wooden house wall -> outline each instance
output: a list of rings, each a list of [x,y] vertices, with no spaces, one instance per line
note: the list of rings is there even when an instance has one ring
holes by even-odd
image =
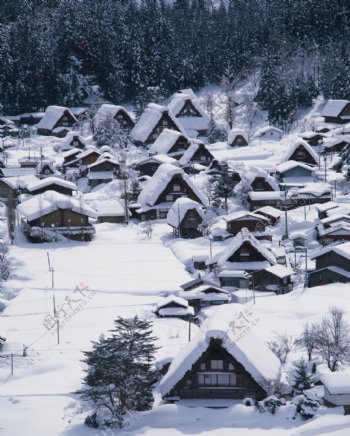
[[[114,117],[116,121],[120,124],[122,128],[127,129],[131,129],[133,128],[135,123],[134,122],[127,112],[122,109],[120,109]]]
[[[340,282],[338,283],[346,283],[350,282],[350,279],[328,269],[323,269],[325,270],[311,272],[308,277],[308,286],[310,287],[321,286],[328,284]]]
[[[220,340],[216,339],[212,339],[208,348],[186,373],[184,377],[177,383],[171,391],[168,396],[176,396],[182,399],[242,399],[246,397],[252,397],[259,400],[265,397],[266,393],[262,387],[258,384],[246,370],[241,363],[228,353],[222,346]],[[236,375],[236,384],[233,386],[221,386],[201,385],[198,381],[198,375],[202,372],[209,373],[219,373]],[[223,360],[223,370],[221,371],[211,369],[211,360]]]
[[[123,216],[118,215],[120,216],[102,216],[98,217],[98,222],[101,223],[123,223],[125,222],[125,218],[124,214]]]
[[[31,191],[31,195],[36,195],[41,194],[49,190],[50,190],[66,195],[72,196],[73,192],[73,190],[69,188],[55,184],[54,183],[47,186],[40,188],[37,189],[33,191]]]
[[[272,191],[274,190],[270,184],[262,177],[256,177],[251,184],[251,187],[253,191]]]
[[[213,158],[212,154],[203,146],[200,146],[193,155],[191,161],[199,162],[200,163],[203,165],[208,165],[212,162]],[[202,160],[201,157],[204,157],[205,159],[206,160]]]
[[[318,165],[318,164],[311,155],[308,150],[307,150],[303,147],[305,146],[299,145],[290,157],[289,160],[295,160],[293,161],[308,163],[306,164]]]
[[[176,141],[169,151],[168,154],[179,153],[179,154],[173,157],[176,159],[180,159],[183,155],[185,150],[186,151],[187,150],[189,146],[189,142],[188,139],[181,135]]]
[[[186,100],[183,107],[180,112],[175,116],[177,117],[201,117],[201,115],[197,109],[194,106],[191,100],[189,99],[187,100]]]
[[[183,219],[180,224],[180,236],[185,238],[186,237],[196,237],[201,235],[201,232],[198,230],[198,226],[202,223],[202,219],[201,217],[195,209],[191,209],[186,212],[186,213]]]
[[[316,258],[316,270],[331,266],[336,266],[350,272],[350,260],[345,258],[346,257],[341,256],[333,251],[324,254]]]
[[[16,190],[11,187],[5,183],[1,178],[0,181],[0,197],[3,198],[7,198],[11,196],[15,197],[16,195]]]
[[[226,223],[227,227],[227,231],[233,235],[235,235],[239,233],[243,228],[247,228],[250,232],[261,231],[265,231],[266,226],[262,220],[254,219],[247,219],[245,220],[235,220],[229,221]]]
[[[155,204],[166,202],[174,202],[178,198],[185,196],[200,203],[201,203],[200,199],[197,196],[187,184],[180,175],[175,175],[167,185],[158,198]],[[180,185],[180,191],[174,191],[174,185]],[[166,196],[170,194],[173,196],[173,200],[166,200]]]
[[[60,209],[29,222],[32,227],[35,226],[41,227],[43,222],[45,227],[52,227],[53,224],[56,227],[76,227],[87,226],[89,225],[89,221],[87,216],[67,209]]]
[[[233,141],[228,145],[233,146],[247,146],[248,144],[248,143],[245,138],[241,135],[236,135]]]
[[[145,162],[147,163],[143,163],[136,166],[135,169],[140,172],[141,175],[144,175],[153,176],[156,171],[160,165],[160,163],[158,162]]]
[[[90,172],[105,171],[110,171],[119,170],[120,168],[120,166],[118,164],[111,162],[107,160],[108,161],[104,161],[91,168],[90,167]]]
[[[95,163],[98,158],[100,155],[100,154],[96,152],[92,152],[92,153],[86,156],[81,159],[81,164],[86,166],[91,164]]]

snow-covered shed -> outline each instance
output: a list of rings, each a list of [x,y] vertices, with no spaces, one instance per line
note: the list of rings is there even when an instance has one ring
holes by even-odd
[[[295,183],[293,182],[301,183],[305,182],[306,183],[314,181],[315,172],[315,168],[308,165],[302,162],[292,161],[294,160],[289,160],[276,165],[276,177],[278,177],[280,182],[287,183]]]
[[[95,231],[93,225],[89,223],[89,218],[96,218],[96,214],[94,210],[84,204],[82,200],[53,191],[47,191],[29,199],[18,205],[17,209],[22,218],[21,222],[24,233],[30,238],[35,241],[47,241],[56,240],[63,236],[70,239],[90,240]]]
[[[183,90],[174,95],[169,103],[168,107],[178,120],[185,131],[191,136],[205,136],[207,135],[210,122],[210,117],[201,106],[197,98],[192,90]]]
[[[257,291],[263,291],[274,292],[277,294],[284,294],[292,291],[293,287],[293,281],[292,279],[295,273],[292,268],[280,264],[276,264],[257,271],[253,272],[252,279],[252,288]]]
[[[158,137],[152,145],[149,150],[149,155],[160,154],[167,155],[176,159],[180,159],[183,155],[190,145],[190,141],[188,137],[182,132],[165,128]]]
[[[282,139],[284,132],[280,129],[273,126],[271,126],[267,125],[257,130],[254,135],[254,139],[278,140]]]
[[[175,201],[181,197],[187,197],[206,206],[207,202],[206,198],[181,168],[168,164],[162,164],[157,170],[153,176],[144,186],[139,196],[138,201],[141,207],[137,211],[142,219],[153,219],[166,218],[169,210]]]
[[[242,129],[237,128],[233,128],[229,131],[228,136],[228,145],[232,147],[237,146],[241,147],[242,146],[247,146],[249,141],[248,136]]]
[[[125,210],[124,206],[119,199],[105,199],[101,201],[96,201],[93,205],[93,207],[96,212],[98,222],[103,223],[105,222],[110,223],[124,223],[126,217]],[[132,217],[130,211],[128,211],[128,218]]]
[[[36,126],[38,134],[47,136],[50,135],[62,137],[65,136],[68,131],[72,126],[78,122],[76,118],[67,107],[57,106],[48,106],[45,112],[45,114]]]
[[[251,310],[242,308],[238,303],[217,307],[210,318],[205,321],[196,336],[180,351],[171,364],[167,373],[160,382],[159,389],[164,400],[171,402],[186,399],[200,399],[208,401],[218,399],[242,399],[246,397],[251,397],[259,400],[267,396],[266,385],[277,378],[280,366],[279,361],[266,344],[255,335],[254,327],[258,319]]]
[[[154,313],[160,317],[167,317],[176,318],[187,319],[194,316],[194,311],[193,307],[189,306],[188,301],[184,299],[177,296],[170,296],[163,299],[163,301],[159,302],[156,309]]]
[[[347,100],[339,100],[330,99],[326,103],[320,115],[323,116],[325,122],[328,122],[342,124],[348,122],[350,119],[350,102]]]
[[[84,149],[86,145],[84,139],[76,132],[72,131],[67,133],[66,137],[62,140],[61,144],[59,145],[60,151],[66,151],[74,149],[78,149],[82,150]]]
[[[317,146],[322,144],[324,140],[327,136],[324,134],[318,132],[310,131],[306,131],[300,134],[300,135],[302,139],[306,141],[309,145],[313,146]]]
[[[321,381],[324,386],[324,395],[323,399],[326,406],[331,407],[343,406],[344,410],[344,414],[350,414],[350,370],[345,371],[333,372],[322,374]]]
[[[264,206],[254,211],[255,214],[260,215],[267,218],[273,226],[278,220],[279,220],[282,214],[280,210],[275,208],[271,206]]]
[[[196,201],[186,197],[182,197],[177,199],[169,210],[167,217],[167,222],[173,229],[173,235],[185,238],[194,238],[202,235],[202,232],[199,227],[205,219],[205,216],[203,210],[202,205]]]
[[[251,232],[264,232],[269,222],[268,218],[257,214],[245,211],[238,211],[224,216],[224,220],[226,221],[226,228],[229,233],[233,235],[238,234],[243,228],[247,228]]]
[[[167,155],[161,154],[156,154],[149,157],[144,158],[133,165],[133,168],[137,171],[143,176],[146,175],[151,177],[155,173],[159,166],[165,163],[170,164],[177,166],[179,161]]]
[[[135,123],[132,117],[123,106],[108,104],[102,104],[95,115],[94,120],[96,127],[103,120],[110,117],[119,123],[120,127],[124,129],[131,129],[134,127]]]
[[[189,291],[180,291],[179,296],[187,300],[197,313],[197,312],[206,307],[219,305],[229,303],[230,297],[228,291],[224,289],[214,285],[208,284],[203,284]]]
[[[137,145],[146,145],[154,142],[165,128],[178,131],[185,134],[183,129],[174,115],[169,108],[157,104],[151,103],[145,109],[137,123],[131,131],[130,136],[131,140]]]

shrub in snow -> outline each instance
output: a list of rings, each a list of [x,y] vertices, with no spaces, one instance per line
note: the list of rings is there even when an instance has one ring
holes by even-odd
[[[122,427],[125,422],[125,416],[130,410],[140,411],[149,410],[153,405],[152,384],[157,380],[158,372],[152,367],[152,363],[156,349],[154,342],[156,338],[152,336],[151,324],[136,317],[130,320],[119,317],[115,322],[115,326],[108,338],[101,336],[98,342],[93,342],[92,350],[84,353],[85,357],[84,361],[87,365],[83,388],[77,392],[82,399],[94,403],[94,411],[86,420],[86,424],[90,426],[115,426]]]
[[[292,337],[287,335],[288,334],[276,334],[274,340],[268,343],[268,345],[271,350],[277,357],[280,360],[281,364],[285,364],[289,353],[292,349],[293,343]]]
[[[257,409],[261,412],[265,412],[266,411],[272,413],[270,414],[275,414],[279,407],[284,406],[286,403],[284,399],[283,398],[279,398],[273,395],[272,395],[257,403],[260,405],[260,410],[259,408]]]
[[[304,392],[304,390],[310,389],[312,386],[311,376],[309,374],[304,359],[301,359],[298,363],[296,370],[296,373],[294,377],[294,381],[292,387],[294,392],[300,394]]]
[[[319,408],[320,404],[320,399],[316,395],[316,394],[312,392],[308,392],[293,398],[292,402],[296,407],[296,417],[298,414],[304,419],[310,419],[315,416]]]
[[[243,399],[243,404],[246,406],[254,406],[255,402],[256,401],[251,398],[248,397]]]
[[[5,243],[1,242],[0,243],[0,281],[3,281],[7,280],[10,274],[10,261],[8,257],[8,247]]]
[[[307,351],[308,357],[308,361],[311,361],[312,357],[312,354],[316,347],[317,339],[317,335],[316,326],[312,324],[311,326],[307,324],[306,324],[303,329],[302,333],[301,334],[295,341],[295,345],[303,348]]]

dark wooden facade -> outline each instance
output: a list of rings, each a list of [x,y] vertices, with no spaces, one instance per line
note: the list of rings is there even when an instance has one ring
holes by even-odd
[[[240,362],[236,359],[223,348],[221,340],[212,338],[207,349],[166,396],[171,401],[172,398],[181,399],[242,399],[246,397],[251,397],[255,399],[260,400],[266,396],[266,392],[253,378]]]
[[[239,134],[237,134],[234,138],[229,144],[231,147],[238,146],[238,147],[247,146],[248,144],[248,143],[244,136]]]
[[[202,236],[202,232],[198,228],[203,221],[201,217],[196,209],[189,209],[186,213],[181,222],[178,228],[173,228],[174,235],[184,238],[194,238]]]
[[[240,247],[226,260],[229,262],[259,262],[266,261],[266,258],[248,241],[244,241]]]
[[[334,283],[350,283],[350,276],[341,270],[335,269],[331,267],[326,267],[321,269],[318,269],[309,273],[308,278],[308,286],[310,287],[321,286]]]
[[[142,175],[146,175],[152,177],[155,173],[161,164],[159,161],[151,159],[140,163],[134,166],[135,170],[139,172],[141,176]]]
[[[318,163],[310,153],[303,145],[304,144],[300,144],[295,150],[289,158],[288,160],[293,160],[298,162],[302,162],[308,164],[314,165],[318,165]]]
[[[254,191],[274,191],[274,190],[270,183],[263,177],[258,176],[252,181],[251,185],[251,189]]]
[[[57,192],[66,195],[72,196],[73,194],[73,189],[65,187],[55,183],[52,183],[44,187],[40,187],[31,191],[30,194],[32,195],[36,195],[41,194],[49,190]]]
[[[97,221],[100,223],[116,223],[120,224],[125,223],[125,215],[113,215],[107,216],[99,216]]]
[[[161,317],[172,318],[178,318],[186,320],[188,320],[191,316],[190,314],[182,315],[170,314],[164,315],[166,314],[161,315],[159,312],[160,309],[171,309],[171,308],[187,310],[187,306],[182,305],[179,303],[175,301],[170,301],[169,303],[161,306],[154,312],[157,316]]]
[[[160,119],[152,130],[152,131],[148,137],[144,142],[145,143],[140,143],[139,141],[135,141],[135,144],[138,145],[144,144],[145,145],[152,143],[156,140],[162,131],[167,128],[170,129],[177,131],[180,131],[178,127],[174,122],[167,111],[164,111]]]
[[[80,159],[79,163],[81,164],[79,165],[87,166],[92,164],[96,162],[96,161],[100,156],[100,154],[96,151],[92,151],[92,152]]]
[[[202,164],[200,165],[209,166],[213,160],[213,156],[210,152],[205,146],[204,144],[199,144],[198,148],[193,155],[190,161],[190,163],[192,163],[196,162]]]
[[[308,144],[312,146],[316,146],[320,145],[323,141],[325,136],[323,134],[314,132],[316,133],[312,136],[308,137],[302,137]]]
[[[292,276],[287,276],[282,278],[275,275],[268,271],[264,270],[253,272],[253,278],[252,287],[257,291],[272,291],[278,294],[284,294],[289,292],[293,290]]]
[[[247,228],[251,232],[264,232],[266,227],[266,221],[263,217],[261,219],[248,216],[240,218],[226,221],[226,228],[229,233],[233,235],[237,235],[243,228]]]
[[[200,112],[196,109],[192,102],[190,98],[188,99],[186,99],[184,104],[181,110],[176,116],[177,117],[201,117],[201,116]]]
[[[187,137],[183,135],[180,135],[173,146],[170,149],[167,154],[174,158],[178,160],[183,156],[184,152],[188,149],[190,145],[189,141]]]
[[[120,108],[114,117],[114,118],[120,125],[123,129],[130,130],[134,127],[135,124],[133,120],[130,116],[127,111],[122,108]]]
[[[348,122],[350,120],[341,118],[343,116],[350,116],[350,101],[337,116],[325,116],[324,119],[325,122],[341,124],[344,124]]]
[[[82,142],[78,134],[74,134],[71,139],[71,140],[68,145],[72,147],[77,148],[81,150],[83,150],[85,148],[85,144]]]

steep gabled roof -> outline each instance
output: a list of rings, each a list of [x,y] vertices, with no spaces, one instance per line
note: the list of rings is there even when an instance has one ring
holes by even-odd
[[[176,228],[180,225],[186,214],[190,210],[195,210],[204,221],[205,216],[201,205],[197,202],[186,197],[182,197],[177,199],[172,206],[169,211],[167,217],[167,223],[172,227]]]
[[[85,145],[84,139],[77,133],[77,132],[71,131],[67,133],[61,144],[61,149],[62,151],[67,150],[71,150],[72,148],[71,142],[73,141],[74,137],[77,137],[80,142],[84,145]]]
[[[145,109],[140,118],[134,127],[131,131],[130,136],[132,140],[142,142],[146,142],[153,130],[161,119],[164,113],[167,113],[176,127],[177,127],[180,132],[185,133],[174,115],[167,107],[152,103],[145,108]]]
[[[315,162],[315,164],[318,164],[319,160],[318,156],[314,150],[312,148],[306,141],[302,140],[297,140],[294,144],[290,146],[285,154],[282,159],[282,162],[288,161],[295,151],[296,151],[299,146],[302,146],[311,156]]]
[[[188,186],[192,190],[202,203],[203,205],[207,205],[207,201],[205,197],[193,183],[187,175],[182,169],[170,164],[161,164],[155,173],[149,181],[147,182],[139,196],[138,201],[141,205],[154,206],[160,195],[175,175],[179,175]]]
[[[323,109],[321,113],[321,116],[326,117],[338,117],[349,102],[350,101],[344,100],[334,100],[330,99],[332,100],[328,100]]]
[[[282,173],[283,173],[297,167],[305,169],[311,172],[314,172],[314,168],[306,164],[292,160],[288,160],[277,165],[276,168],[277,172]]]
[[[179,120],[184,129],[194,129],[203,130],[207,129],[210,121],[210,117],[204,110],[199,103],[197,99],[194,95],[192,90],[192,93],[184,91],[175,94],[172,98],[168,106],[168,107]],[[198,112],[199,116],[181,116],[180,114],[185,105],[188,100],[191,103],[197,112]]]
[[[150,148],[149,151],[150,154],[164,154],[164,155],[168,154],[171,149],[175,144],[180,137],[183,137],[189,141],[187,137],[183,132],[177,131],[170,129],[164,129]]]
[[[39,180],[35,181],[27,186],[27,190],[30,192],[35,191],[39,189],[41,189],[51,185],[55,185],[76,191],[78,190],[78,188],[75,184],[71,182],[58,177],[48,177],[41,180]]]
[[[167,373],[161,381],[159,386],[162,396],[167,395],[192,367],[195,363],[209,347],[211,339],[219,339],[222,341],[221,346],[233,357],[237,360],[254,379],[258,384],[262,384],[267,381],[275,380],[278,375],[280,369],[280,365],[278,359],[267,346],[254,334],[253,329],[245,329],[246,333],[237,341],[234,328],[234,323],[239,321],[242,314],[246,317],[253,317],[253,313],[248,311],[238,304],[232,304],[228,305],[223,305],[215,308],[213,315],[204,322],[196,336],[180,351],[171,364]]]
[[[269,222],[268,218],[265,217],[251,212],[246,211],[242,210],[244,211],[240,211],[232,213],[231,213],[223,217],[225,221],[229,222],[231,221],[240,220],[244,218],[249,219],[256,219],[260,221],[262,221]]]
[[[328,253],[333,252],[349,260],[350,260],[350,242],[346,242],[335,246],[327,247],[326,247],[315,254],[311,256],[310,255],[311,259],[316,259],[321,256]]]
[[[189,148],[185,151],[184,155],[180,158],[179,163],[179,164],[183,166],[188,164],[192,159],[194,155],[200,147],[202,147],[206,149],[212,157],[214,157],[213,156],[210,151],[206,148],[204,143],[201,141],[195,140],[191,140],[191,144]]]
[[[57,106],[48,106],[43,117],[40,121],[35,127],[38,129],[53,130],[56,124],[66,111],[68,111],[72,118],[77,122],[76,118],[74,116],[71,112],[67,107]]]
[[[237,136],[242,136],[246,141],[248,144],[248,135],[241,129],[237,128],[233,128],[229,131],[228,136],[228,142],[229,144],[232,143]]]
[[[215,257],[219,266],[227,266],[226,264],[228,260],[243,244],[247,242],[259,252],[271,265],[275,265],[277,262],[275,257],[273,253],[266,248],[244,227],[231,241],[227,248],[221,253]]]
[[[107,116],[111,116],[113,118],[117,115],[119,111],[121,111],[125,113],[132,119],[131,115],[129,114],[123,106],[110,104],[102,104],[101,106],[96,113],[95,117],[94,118],[96,123],[97,123],[102,119]]]

